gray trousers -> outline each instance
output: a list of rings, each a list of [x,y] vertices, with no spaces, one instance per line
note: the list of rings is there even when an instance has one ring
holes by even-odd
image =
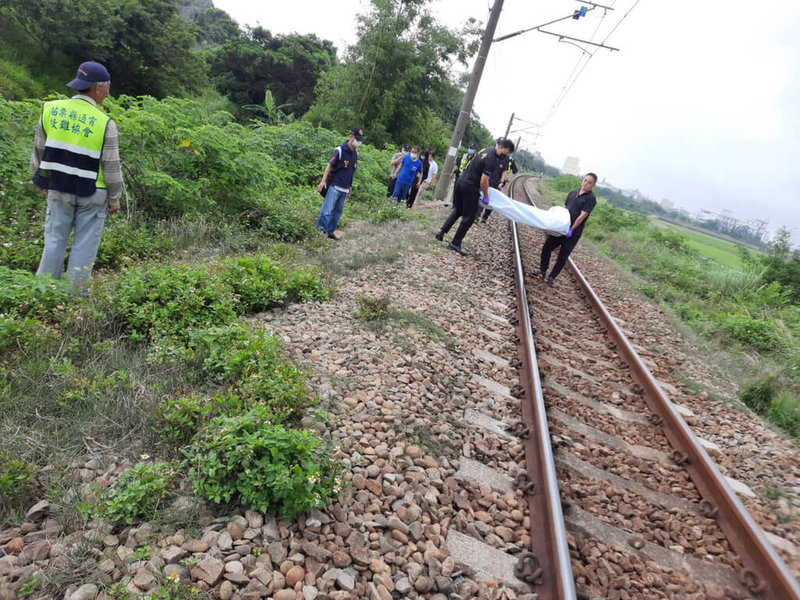
[[[81,197],[53,190],[48,191],[45,225],[44,248],[37,274],[49,274],[57,280],[62,276],[67,243],[72,230],[73,237],[67,269],[67,277],[72,282],[73,288],[82,289],[87,286],[100,241],[107,213],[107,190],[98,188],[94,195],[87,197]]]

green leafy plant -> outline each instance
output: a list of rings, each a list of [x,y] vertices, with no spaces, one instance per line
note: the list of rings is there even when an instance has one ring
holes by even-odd
[[[118,277],[114,284],[113,302],[118,308],[127,327],[152,339],[174,340],[181,345],[191,329],[229,324],[236,319],[234,295],[230,287],[212,276],[206,267],[174,266],[160,266],[149,269],[138,268],[130,269]]]
[[[42,582],[42,577],[39,575],[37,575],[32,578],[23,584],[19,589],[17,593],[19,598],[24,598],[28,597],[32,595],[37,591],[40,586]]]
[[[202,373],[214,381],[228,385],[243,401],[244,406],[258,404],[268,408],[272,414],[272,419],[282,420],[291,415],[307,401],[305,378],[301,370],[287,360],[281,347],[280,339],[261,331],[253,333],[243,325],[191,331],[189,344],[194,360],[200,363]]]
[[[71,287],[68,281],[62,280],[55,280],[49,277],[35,275],[27,271],[10,269],[6,267],[0,266],[0,313],[12,313],[21,317],[30,315],[43,317],[48,316],[60,305],[65,304],[73,297]]]
[[[0,508],[0,518],[7,508],[18,507],[31,499],[35,491],[33,483],[35,466],[18,459],[9,457],[6,453],[0,452]]]
[[[389,295],[384,295],[376,298],[368,297],[361,297],[356,299],[357,309],[356,315],[360,318],[369,321],[385,321],[389,316],[391,303]]]
[[[109,487],[101,499],[98,511],[100,515],[113,521],[129,524],[140,518],[149,518],[159,509],[170,496],[175,473],[173,465],[168,463],[159,463],[153,464],[141,463],[133,467],[125,470],[120,475]]]
[[[341,490],[338,468],[322,445],[309,431],[285,429],[281,426],[272,424],[269,410],[256,406],[245,414],[233,417],[220,417],[213,420],[184,451],[197,494],[215,503],[235,501],[260,512],[277,512],[288,516],[327,505],[331,497]]]

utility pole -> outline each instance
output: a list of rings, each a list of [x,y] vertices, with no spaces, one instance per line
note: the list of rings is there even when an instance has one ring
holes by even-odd
[[[507,138],[510,132],[513,121],[514,121],[515,113],[512,113],[504,137]]]
[[[504,0],[495,0],[481,43],[465,96],[462,105],[443,167],[442,173],[447,175],[439,178],[434,195],[435,199],[440,201],[445,199],[450,181],[449,175],[453,170],[455,159],[469,120],[474,100],[485,63],[492,41]]]

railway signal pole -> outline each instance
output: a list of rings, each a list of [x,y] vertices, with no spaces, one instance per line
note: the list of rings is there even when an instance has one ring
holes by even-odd
[[[504,0],[495,0],[491,12],[481,43],[476,60],[458,117],[449,148],[441,172],[449,176],[439,178],[437,184],[434,195],[435,199],[440,201],[445,199],[450,181],[449,175],[453,170],[457,153],[471,115],[472,108],[485,63],[492,41]]]

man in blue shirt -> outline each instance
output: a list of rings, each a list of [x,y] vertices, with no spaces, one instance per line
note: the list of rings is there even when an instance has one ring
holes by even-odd
[[[333,154],[329,160],[321,181],[317,187],[319,194],[327,186],[327,192],[317,220],[317,228],[331,239],[338,240],[335,230],[342,215],[345,199],[350,196],[353,178],[358,159],[357,147],[363,143],[364,137],[363,130],[359,127],[354,127],[351,131],[347,140],[335,149]]]
[[[412,146],[409,154],[405,156],[399,161],[400,167],[392,196],[398,204],[405,201],[414,182],[422,178],[423,164],[419,157],[419,150],[418,146]]]

